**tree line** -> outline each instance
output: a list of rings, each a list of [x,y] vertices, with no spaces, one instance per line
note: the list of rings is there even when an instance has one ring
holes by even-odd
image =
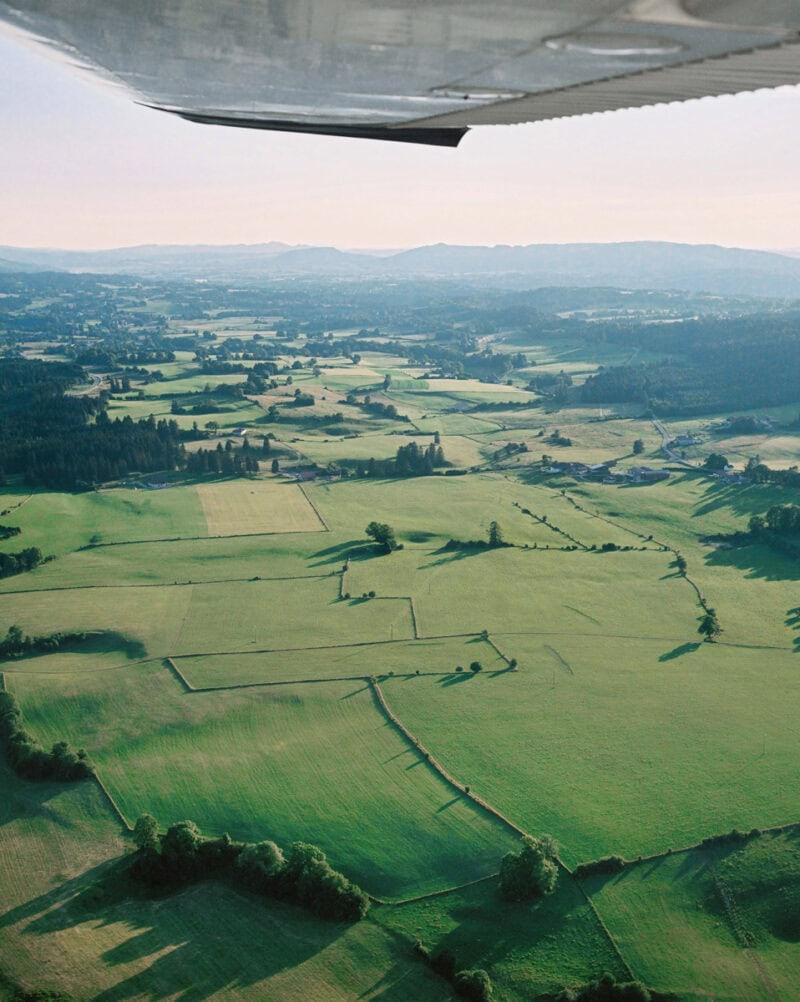
[[[93,776],[94,769],[85,751],[81,749],[75,752],[66,741],[54,743],[50,751],[46,751],[24,727],[22,712],[13,694],[5,690],[0,690],[0,734],[9,766],[19,777],[30,780],[74,781]]]
[[[131,871],[135,879],[152,886],[179,885],[214,876],[227,876],[254,893],[301,905],[320,917],[340,921],[358,921],[366,915],[370,904],[367,894],[329,864],[325,855],[318,847],[304,842],[294,842],[286,853],[272,841],[253,843],[234,842],[227,834],[217,839],[204,837],[194,822],[187,820],[170,827],[164,835],[159,835],[157,821],[146,813],[138,819],[134,828],[134,840],[138,850]]]
[[[443,449],[432,442],[426,448],[422,448],[413,440],[407,445],[398,447],[396,455],[393,459],[379,460],[372,458],[365,464],[358,464],[357,471],[359,476],[371,478],[408,477],[431,475],[436,469],[447,465]]]
[[[38,566],[49,558],[44,557],[40,548],[33,546],[14,553],[6,553],[0,552],[0,578],[4,578],[31,570]]]

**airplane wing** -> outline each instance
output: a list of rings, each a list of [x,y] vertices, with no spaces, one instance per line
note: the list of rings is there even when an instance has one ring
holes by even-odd
[[[143,104],[200,123],[456,146],[470,126],[521,123],[800,83],[800,0],[646,0],[625,4],[610,0],[349,0],[69,0],[0,0],[0,19],[44,44],[49,50],[104,79],[122,85]]]

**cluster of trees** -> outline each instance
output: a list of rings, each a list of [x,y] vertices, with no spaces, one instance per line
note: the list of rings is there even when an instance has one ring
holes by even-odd
[[[56,742],[48,753],[24,727],[22,714],[14,695],[4,690],[0,690],[0,734],[9,766],[20,777],[30,780],[46,780],[73,781],[93,776],[94,770],[85,750],[73,751],[67,742]]]
[[[442,447],[432,442],[426,448],[422,448],[413,440],[408,445],[398,447],[395,459],[379,460],[371,458],[366,465],[362,465],[357,468],[358,475],[365,477],[410,477],[430,475],[437,469],[446,465],[446,460]]]
[[[789,556],[796,557],[800,556],[800,506],[792,504],[772,505],[763,515],[753,515],[750,519],[748,524],[749,532],[754,539],[764,542]]]
[[[619,982],[609,973],[605,973],[601,978],[575,988],[565,988],[557,997],[557,1002],[651,1002],[652,994],[642,982],[638,981]]]
[[[194,822],[185,821],[170,827],[163,836],[159,836],[157,821],[148,813],[137,820],[133,836],[138,852],[131,871],[135,877],[149,884],[180,884],[212,876],[228,876],[255,893],[299,904],[321,917],[338,921],[357,921],[365,916],[369,908],[369,898],[360,888],[330,866],[324,853],[316,846],[302,842],[294,842],[286,854],[273,842],[247,843],[234,842],[226,835],[219,839],[204,838]]]
[[[0,642],[0,660],[22,657],[34,653],[45,653],[55,651],[68,644],[72,645],[85,640],[87,635],[83,632],[61,633],[60,632],[47,635],[33,636],[26,635],[17,624],[10,626],[5,636]]]
[[[557,403],[566,403],[569,397],[569,392],[573,382],[571,375],[561,370],[559,373],[545,372],[536,375],[528,382],[527,389],[532,392],[536,392],[551,399]]]
[[[557,844],[548,834],[541,837],[523,836],[521,849],[517,852],[509,852],[502,860],[500,871],[500,892],[502,897],[509,901],[521,901],[535,899],[551,893],[555,888],[558,876],[557,854],[558,850]]]
[[[514,543],[510,543],[505,540],[502,528],[498,522],[493,520],[488,527],[488,540],[461,540],[452,538],[447,542],[443,548],[448,551],[452,550],[487,549],[509,547],[513,547]]]
[[[722,631],[715,609],[706,606],[699,619],[698,633],[702,635],[706,641],[713,641]]]
[[[777,535],[795,537],[800,536],[800,506],[792,504],[785,504],[771,506],[764,515],[754,515],[750,518],[748,527],[753,536],[758,536],[765,532],[773,533]]]
[[[394,529],[388,524],[372,521],[367,526],[365,532],[367,536],[373,539],[383,553],[387,554],[401,548],[402,544],[398,544],[395,535]]]
[[[578,879],[583,879],[598,874],[611,874],[619,872],[625,867],[625,859],[618,855],[611,855],[580,864],[574,868],[573,875]]]
[[[154,348],[140,348],[136,350],[126,350],[122,348],[109,348],[102,346],[97,346],[84,349],[75,355],[75,361],[82,366],[90,366],[104,371],[111,370],[125,366],[141,366],[174,362],[176,357],[173,350]]]
[[[258,459],[256,453],[250,450],[234,450],[229,441],[224,449],[220,442],[214,450],[200,449],[188,455],[186,466],[187,471],[193,475],[214,474],[229,476],[241,476],[251,473],[257,473],[259,469]]]
[[[794,488],[800,487],[800,471],[795,465],[789,468],[773,469],[761,462],[759,457],[751,457],[748,461],[745,468],[745,475],[751,478],[753,482],[761,484],[772,483],[785,487]]]
[[[345,401],[348,405],[358,407],[367,413],[372,414],[378,417],[405,422],[410,422],[410,417],[400,414],[394,404],[391,403],[385,404],[381,402],[372,400],[368,393],[361,402],[354,393],[347,394]]]
[[[22,530],[18,527],[8,526],[0,524],[0,540],[8,539],[20,534]]]
[[[34,546],[26,548],[16,553],[0,553],[0,578],[6,577],[32,570],[46,560],[39,548]]]
[[[800,374],[800,324],[796,315],[766,314],[734,317],[708,317],[661,325],[636,322],[624,325],[604,324],[585,325],[585,337],[612,340],[671,355],[671,361],[608,368],[587,379],[579,392],[584,402],[637,402],[665,413],[694,414],[727,409],[745,409],[794,402]]]
[[[441,977],[450,982],[458,995],[469,1002],[490,1002],[493,998],[492,984],[488,973],[482,969],[459,969],[454,955],[448,950],[444,949],[434,955],[418,940],[415,944],[415,952]]]

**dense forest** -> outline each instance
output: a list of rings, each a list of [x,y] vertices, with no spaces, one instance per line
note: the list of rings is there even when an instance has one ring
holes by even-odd
[[[635,402],[664,414],[689,415],[725,410],[778,405],[795,401],[800,380],[800,311],[783,313],[719,318],[710,317],[667,324],[598,324],[593,337],[669,354],[669,360],[607,368],[587,379],[580,391],[580,401],[588,403]]]
[[[83,371],[78,366],[15,358],[1,358],[0,363],[0,466],[5,473],[21,474],[26,484],[64,490],[85,489],[96,483],[124,477],[130,472],[146,472],[175,469],[186,462],[178,425],[173,421],[146,419],[135,421],[128,417],[112,420],[106,415],[106,397],[70,396],[65,392],[70,385],[84,380]]]

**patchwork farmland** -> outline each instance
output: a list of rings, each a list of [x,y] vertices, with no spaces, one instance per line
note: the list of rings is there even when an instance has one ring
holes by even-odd
[[[484,970],[500,1002],[552,999],[609,975],[617,982],[642,981],[656,998],[756,1000],[797,997],[800,879],[796,777],[800,755],[797,560],[749,532],[751,516],[793,501],[792,488],[774,482],[730,484],[695,465],[667,462],[654,423],[622,404],[612,413],[566,400],[557,415],[529,379],[544,372],[584,379],[627,354],[608,344],[589,350],[556,340],[526,348],[531,365],[508,386],[465,376],[443,378],[380,345],[309,361],[298,342],[282,344],[280,381],[240,397],[227,396],[246,374],[206,374],[188,351],[163,366],[162,379],[111,401],[119,417],[171,414],[188,430],[187,406],[216,408],[191,450],[250,457],[248,472],[126,476],[85,491],[30,489],[13,476],[0,490],[1,521],[52,559],[0,580],[3,625],[32,640],[0,663],[4,690],[21,708],[26,732],[46,749],[61,741],[88,752],[96,776],[77,782],[27,781],[1,762],[3,851],[0,855],[0,1000],[18,989],[63,991],[78,999],[362,999],[439,1002],[454,998],[457,970]],[[369,914],[360,922],[327,921],[279,897],[266,898],[225,875],[152,889],[134,881],[137,819],[152,814],[162,834],[190,818],[215,846],[311,843],[371,900]],[[533,901],[506,902],[498,892],[498,871],[524,835],[551,836],[558,844],[556,890]],[[634,440],[663,478],[644,483],[572,472],[559,464],[570,448],[590,465],[617,453],[623,472],[636,464]],[[418,477],[378,465],[434,446],[444,463]],[[800,438],[783,429],[772,451],[785,455]],[[214,321],[212,341],[239,337]]]

